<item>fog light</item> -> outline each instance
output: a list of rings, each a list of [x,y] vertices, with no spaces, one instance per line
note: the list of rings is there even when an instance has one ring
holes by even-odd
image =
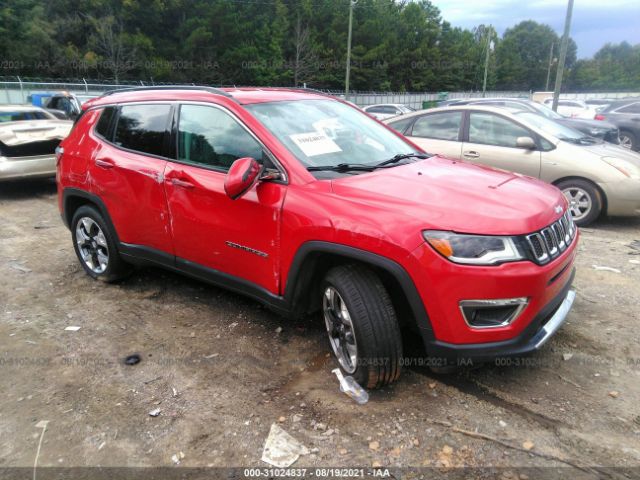
[[[528,303],[528,298],[524,297],[519,298],[480,300],[464,300],[459,302],[459,306],[466,323],[472,328],[478,329],[502,327],[510,324],[520,315]]]

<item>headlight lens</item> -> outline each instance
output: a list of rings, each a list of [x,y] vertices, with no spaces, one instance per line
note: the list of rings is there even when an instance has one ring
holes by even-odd
[[[424,239],[439,253],[449,260],[456,263],[476,265],[493,265],[506,262],[521,260],[525,258],[512,237],[506,236],[485,236],[461,234],[450,232],[429,230],[423,232]]]
[[[615,168],[626,176],[630,178],[636,179],[640,179],[640,170],[637,166],[630,162],[616,157],[610,157],[606,156],[601,159],[610,165]]]

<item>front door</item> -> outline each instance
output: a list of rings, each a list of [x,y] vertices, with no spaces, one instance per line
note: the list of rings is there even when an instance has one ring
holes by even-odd
[[[538,178],[540,177],[541,161],[541,153],[539,149],[529,149],[516,147],[517,137],[530,137],[535,139],[535,134],[523,126],[506,117],[491,112],[469,111],[468,140],[462,144],[462,158],[471,162],[490,166]]]
[[[274,182],[260,182],[239,199],[233,200],[225,194],[224,185],[226,173],[236,158],[251,157],[269,166],[270,160],[263,146],[232,114],[221,107],[191,104],[185,104],[180,107],[177,131],[177,160],[168,164],[165,173],[165,187],[169,208],[177,262],[186,261],[244,280],[275,293],[280,292],[278,264],[280,220],[286,185]]]

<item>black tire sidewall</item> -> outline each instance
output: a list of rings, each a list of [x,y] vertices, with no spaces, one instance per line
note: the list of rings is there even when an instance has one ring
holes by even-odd
[[[375,326],[369,318],[359,318],[358,309],[356,303],[365,301],[361,298],[352,298],[348,293],[343,282],[349,281],[331,271],[322,283],[321,293],[323,297],[328,286],[335,288],[345,303],[350,315],[356,339],[358,359],[356,369],[353,373],[347,372],[339,365],[344,375],[350,375],[361,385],[366,388],[375,388],[393,382],[398,376],[401,368],[396,364],[401,361],[402,351],[402,342],[399,328],[395,314],[388,320],[396,325],[390,325],[392,332],[391,336],[398,336],[394,338],[380,338],[381,332],[377,331]],[[376,344],[369,341],[372,335],[366,335],[365,330],[373,331],[377,341]],[[391,308],[391,302],[387,295],[386,299],[380,301],[388,301]],[[380,371],[385,372],[380,379]],[[380,282],[379,288],[384,288]],[[368,272],[374,276],[373,272]]]
[[[591,197],[591,210],[587,216],[580,220],[574,220],[576,224],[581,227],[587,226],[598,218],[602,212],[603,204],[603,199],[601,194],[597,187],[590,182],[584,180],[577,179],[573,180],[568,180],[561,182],[556,185],[561,191],[574,187],[579,188],[586,192]]]
[[[123,262],[119,259],[119,255],[113,234],[100,214],[95,208],[88,206],[82,206],[74,213],[71,224],[71,231],[74,250],[81,265],[87,274],[96,280],[111,281],[122,276]],[[77,242],[76,233],[77,225],[80,219],[86,217],[90,218],[98,224],[106,239],[109,252],[109,259],[107,267],[103,273],[97,273],[91,270],[82,259]]]

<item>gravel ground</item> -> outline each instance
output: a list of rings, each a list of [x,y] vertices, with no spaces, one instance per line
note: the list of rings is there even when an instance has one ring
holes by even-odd
[[[139,270],[122,284],[106,285],[89,279],[76,260],[69,233],[59,218],[53,182],[0,184],[0,384],[0,468],[17,467],[41,467],[246,467],[269,467],[260,458],[271,424],[276,422],[311,451],[296,462],[295,467],[428,467],[426,476],[464,472],[457,467],[496,467],[502,478],[534,478],[522,469],[541,467],[561,478],[623,478],[621,468],[640,467],[640,241],[640,219],[607,219],[583,230],[575,283],[578,295],[566,325],[544,349],[520,365],[489,365],[443,377],[421,368],[406,369],[396,385],[370,394],[370,402],[361,407],[339,392],[320,317],[288,322],[246,298],[157,269]],[[128,367],[122,360],[133,352],[141,355],[141,363]],[[626,471],[627,477],[640,474],[640,469]],[[161,410],[157,417],[148,415],[154,408]],[[80,326],[78,331],[64,330],[69,326]]]

